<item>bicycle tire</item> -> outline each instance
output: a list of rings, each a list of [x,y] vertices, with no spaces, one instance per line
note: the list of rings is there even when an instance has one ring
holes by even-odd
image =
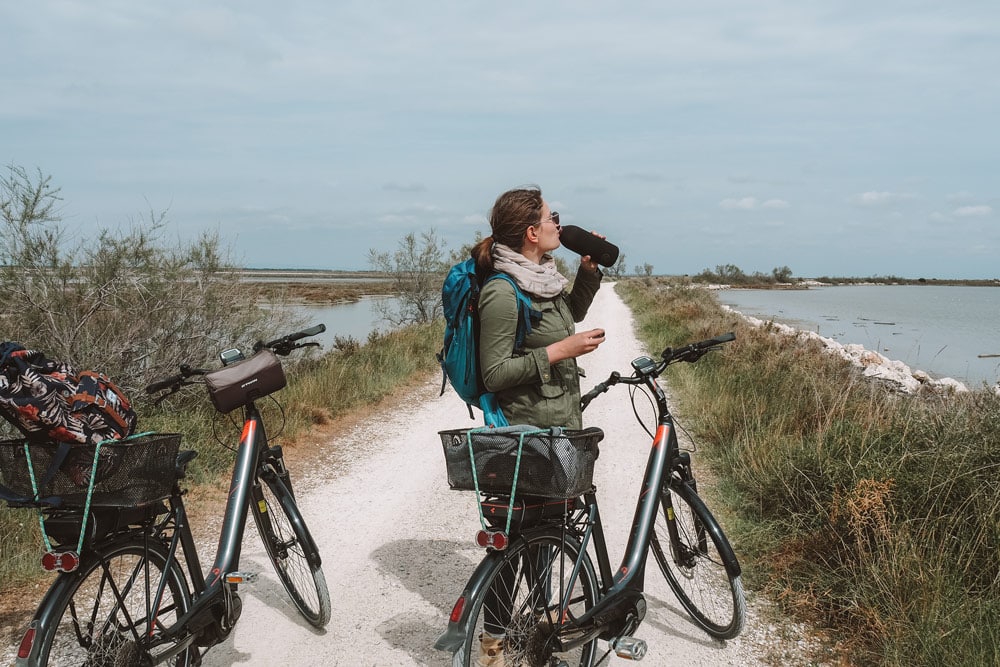
[[[279,579],[301,615],[313,626],[321,629],[329,622],[331,615],[331,603],[327,585],[313,541],[291,493],[275,474],[270,473],[261,476],[259,497],[255,490],[252,512],[264,547]]]
[[[745,622],[746,603],[740,574],[729,572],[720,554],[732,552],[722,530],[704,503],[691,487],[676,477],[672,477],[667,491],[661,491],[661,512],[657,514],[650,543],[650,547],[662,573],[681,604],[699,626],[712,636],[719,639],[732,639],[741,632]],[[676,529],[678,538],[676,544],[671,537],[670,522]]]
[[[552,636],[552,623],[545,619],[558,614],[560,592],[564,587],[559,583],[568,581],[581,547],[575,540],[563,540],[560,533],[553,532],[518,538],[509,547],[488,576],[480,594],[470,601],[469,631],[464,644],[453,656],[453,667],[473,667],[478,664],[481,637],[489,623],[504,627],[503,660],[488,664],[547,665],[557,658],[574,667],[590,667],[597,652],[597,639],[563,653],[554,654],[548,641]],[[598,594],[598,581],[589,555],[584,552],[578,580],[566,611],[566,618],[578,618],[595,604]],[[487,599],[496,590],[505,590],[504,599],[510,601],[510,618],[500,618],[488,608]]]
[[[78,571],[62,574],[53,586],[62,588],[51,601],[48,611],[40,607],[37,619],[51,614],[40,649],[41,665],[100,665],[139,664],[147,659],[155,664],[157,655],[162,657],[175,645],[165,643],[148,651],[142,647],[151,638],[155,641],[159,632],[172,626],[192,603],[187,581],[178,563],[173,561],[167,566],[166,546],[154,538],[140,536],[98,547],[84,556]],[[170,664],[180,667],[188,667],[196,662],[197,648],[191,647],[178,655]],[[159,605],[152,604],[163,576],[167,577],[164,596]],[[151,619],[149,610],[155,608],[155,618]]]

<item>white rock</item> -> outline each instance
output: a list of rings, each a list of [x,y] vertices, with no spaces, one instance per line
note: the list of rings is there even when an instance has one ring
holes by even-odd
[[[929,374],[921,370],[911,370],[904,362],[890,359],[876,351],[869,350],[856,343],[842,344],[835,340],[823,337],[812,331],[798,330],[778,322],[762,320],[758,318],[746,315],[724,304],[723,309],[738,315],[752,326],[758,328],[767,326],[776,334],[806,340],[816,340],[823,344],[826,351],[842,358],[861,368],[864,377],[881,380],[905,393],[914,394],[926,387],[945,393],[961,393],[970,391],[963,383],[952,378],[933,379]],[[992,390],[1000,396],[1000,383]]]

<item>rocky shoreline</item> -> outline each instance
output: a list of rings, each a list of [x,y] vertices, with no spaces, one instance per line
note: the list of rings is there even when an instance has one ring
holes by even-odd
[[[746,315],[722,303],[722,308],[739,316],[752,326],[759,328],[765,326],[777,334],[800,340],[814,340],[822,344],[825,350],[850,362],[861,370],[864,377],[883,382],[887,386],[896,391],[907,394],[931,393],[947,395],[970,392],[969,388],[963,383],[952,378],[934,378],[922,370],[914,370],[902,362],[888,358],[859,344],[843,344],[835,340],[821,336],[815,332],[796,329],[787,325]],[[992,387],[992,391],[1000,396],[1000,383]]]

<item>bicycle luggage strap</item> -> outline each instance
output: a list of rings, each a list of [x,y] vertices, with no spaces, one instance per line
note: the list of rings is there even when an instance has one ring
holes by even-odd
[[[518,432],[518,448],[513,477],[506,523],[504,532],[509,536],[518,478],[525,436],[536,435],[549,432],[545,429],[536,429]],[[472,433],[489,433],[495,430],[489,426],[475,429],[470,429],[467,433],[467,442],[470,458],[470,462],[474,485],[477,497],[481,495],[475,463],[475,457],[472,442]],[[482,529],[487,532],[487,528],[481,502],[477,502],[477,507]]]

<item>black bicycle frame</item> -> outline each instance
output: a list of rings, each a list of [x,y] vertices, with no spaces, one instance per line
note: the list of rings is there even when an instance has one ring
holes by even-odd
[[[237,586],[225,582],[225,575],[238,570],[249,505],[260,459],[263,455],[267,439],[262,418],[255,404],[251,403],[245,407],[245,422],[243,427],[231,480],[227,503],[214,564],[207,574],[203,574],[193,537],[187,525],[187,515],[182,502],[170,503],[176,525],[169,547],[169,556],[173,560],[179,542],[183,551],[193,588],[192,593],[197,596],[190,609],[162,634],[164,642],[174,641],[187,633],[194,635],[210,624],[221,621],[230,629],[236,618],[225,618],[233,612],[230,594]],[[176,652],[183,650],[191,642],[185,642]]]
[[[664,393],[653,377],[646,377],[646,384],[654,393],[658,408],[658,425],[652,444],[624,556],[618,569],[612,572],[596,497],[594,491],[584,494],[588,527],[583,537],[581,554],[586,551],[590,538],[594,542],[602,586],[601,594],[594,606],[580,617],[570,622],[574,632],[573,641],[558,650],[565,650],[587,642],[613,628],[641,603],[646,562],[656,513],[660,508],[661,492],[670,463],[676,459],[679,447]],[[448,628],[435,644],[436,648],[454,652],[460,648],[468,633],[469,610],[465,605],[453,611]],[[468,582],[460,598],[467,602],[474,599],[484,587],[494,562],[503,558],[503,552],[492,551],[488,553]],[[530,536],[531,529],[523,531]]]

